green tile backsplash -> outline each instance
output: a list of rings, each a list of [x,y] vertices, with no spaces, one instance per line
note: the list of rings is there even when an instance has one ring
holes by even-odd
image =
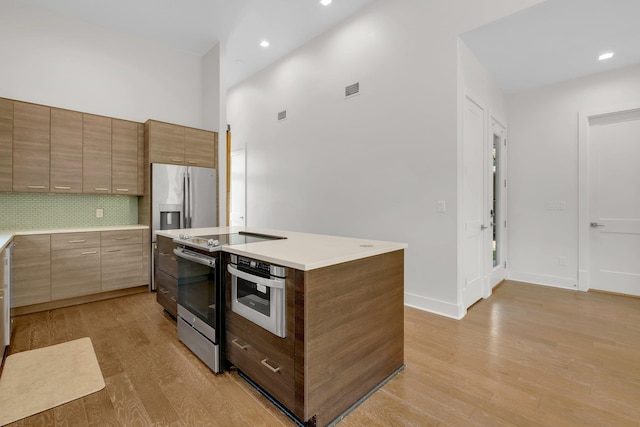
[[[126,225],[138,224],[138,210],[137,197],[131,196],[108,195],[66,194],[56,194],[0,193],[0,230],[46,229],[51,228]],[[105,211],[103,218],[96,218],[96,208],[101,208]]]

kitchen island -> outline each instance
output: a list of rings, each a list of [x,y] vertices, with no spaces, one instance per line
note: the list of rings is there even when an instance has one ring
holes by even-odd
[[[226,359],[252,382],[278,402],[297,419],[307,425],[327,425],[337,420],[403,368],[404,327],[403,322],[404,263],[405,244],[273,230],[224,227],[157,232],[160,236],[175,237],[186,233],[192,236],[210,236],[245,231],[287,238],[221,247],[226,279]],[[225,269],[233,254],[285,267],[286,332],[283,339],[230,310],[231,290],[231,276]]]

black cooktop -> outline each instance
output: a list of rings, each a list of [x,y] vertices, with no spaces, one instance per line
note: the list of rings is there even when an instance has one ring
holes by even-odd
[[[286,239],[286,237],[269,235],[247,232],[239,232],[239,233],[215,235],[197,236],[203,239],[210,239],[217,240],[220,246],[253,243],[257,242],[281,239]]]

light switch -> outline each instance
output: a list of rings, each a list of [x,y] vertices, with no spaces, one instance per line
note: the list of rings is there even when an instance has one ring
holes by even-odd
[[[441,200],[437,202],[437,211],[440,212],[446,212],[446,204],[444,200]]]
[[[97,208],[96,211],[96,218],[103,218],[104,214],[103,209],[101,208]]]

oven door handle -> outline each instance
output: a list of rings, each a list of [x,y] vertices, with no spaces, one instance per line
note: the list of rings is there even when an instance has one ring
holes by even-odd
[[[272,288],[283,289],[285,288],[285,279],[269,279],[257,276],[241,271],[234,267],[230,264],[228,264],[227,267],[229,273],[242,279],[261,285]]]
[[[188,260],[192,262],[211,267],[215,267],[215,258],[205,257],[207,258],[202,258],[190,255],[185,253],[179,248],[173,250],[174,254],[179,257]]]

